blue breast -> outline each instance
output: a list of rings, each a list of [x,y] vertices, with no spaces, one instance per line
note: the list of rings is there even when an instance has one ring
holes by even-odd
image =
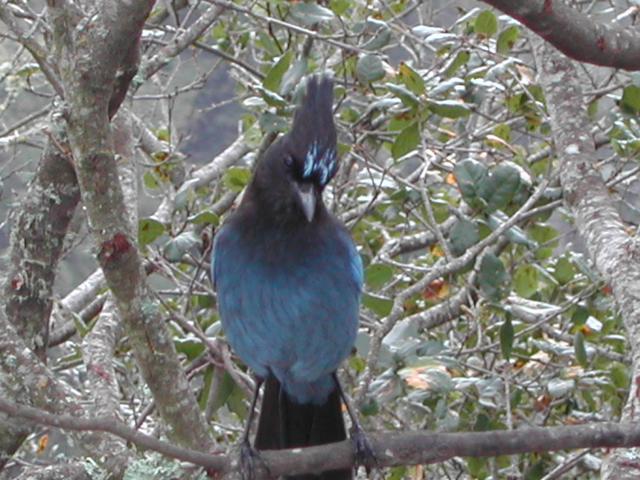
[[[330,223],[319,231],[306,230],[294,233],[275,230],[264,232],[240,222],[230,221],[217,233],[214,247],[213,274],[218,296],[218,308],[227,337],[234,350],[257,375],[264,377],[270,372],[275,375],[289,394],[300,403],[322,403],[334,387],[331,375],[349,354],[354,344],[357,331],[359,303],[363,277],[361,260],[347,231],[336,223]]]

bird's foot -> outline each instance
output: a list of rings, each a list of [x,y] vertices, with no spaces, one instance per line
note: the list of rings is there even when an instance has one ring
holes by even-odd
[[[364,431],[359,425],[355,425],[351,429],[350,433],[354,451],[355,462],[356,466],[363,465],[368,473],[369,474],[372,469],[378,468],[378,462],[371,445]]]
[[[240,452],[239,456],[240,464],[240,475],[242,480],[255,480],[259,478],[266,478],[261,473],[268,473],[268,469],[259,452],[251,446],[248,441],[243,441],[240,445]]]

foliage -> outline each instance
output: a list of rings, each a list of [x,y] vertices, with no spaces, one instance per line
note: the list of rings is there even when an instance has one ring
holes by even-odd
[[[225,99],[242,105],[239,129],[255,150],[265,135],[286,130],[306,75],[328,71],[336,78],[337,120],[340,133],[341,172],[326,193],[327,204],[349,225],[365,265],[362,327],[354,355],[342,373],[352,393],[371,368],[375,375],[358,398],[367,429],[421,428],[445,431],[475,431],[617,419],[629,385],[624,334],[609,291],[592,266],[559,199],[557,162],[552,149],[544,93],[536,83],[527,35],[515,21],[482,8],[448,9],[449,19],[434,15],[429,6],[403,0],[375,3],[358,0],[332,0],[323,4],[269,0],[262,2],[235,2],[252,13],[229,10],[198,41],[234,61],[221,63],[233,79],[233,92]],[[217,228],[248,181],[253,157],[249,154],[210,184],[178,187],[171,218],[161,220],[144,213],[138,224],[138,245],[155,268],[153,286],[172,329],[174,340],[217,440],[233,444],[247,411],[246,387],[211,359],[201,338],[224,339],[207,273],[208,251]],[[168,85],[145,84],[134,94],[132,106],[167,150],[144,158],[139,171],[147,213],[172,194],[184,159],[175,155],[190,124],[171,125],[171,116],[150,112],[143,97],[157,95],[158,109],[192,102],[191,90],[216,86],[193,83],[193,76],[213,61],[197,43],[194,49],[165,69],[176,76]],[[587,100],[603,144],[616,154],[600,166],[611,186],[625,191],[640,148],[640,88],[621,74],[618,80],[588,71],[595,92],[609,87],[608,94],[589,93]],[[441,478],[462,471],[468,478],[540,478],[569,457],[565,455],[529,455],[458,461],[421,467],[420,476],[412,466],[393,469],[390,478]],[[518,213],[518,222],[466,263],[456,267],[405,300],[401,316],[383,340],[378,358],[368,358],[373,343],[399,294],[436,269],[446,268]],[[4,95],[19,109],[29,110],[32,93],[46,84],[42,72],[22,54],[22,67],[8,72]],[[132,399],[125,411],[132,418],[151,398],[141,386],[125,339],[117,351],[123,398]],[[54,368],[83,370],[74,357],[79,339],[63,344]],[[599,464],[598,454],[589,454],[572,472],[587,479]],[[149,25],[143,37],[150,52],[158,48],[152,38],[171,39],[167,30]],[[32,132],[23,132],[25,141],[15,143],[14,159],[29,153]],[[137,462],[127,478],[150,478],[152,466]],[[639,221],[637,205],[620,195],[629,221]],[[544,195],[524,213],[518,210],[548,180]],[[450,310],[445,319],[434,320],[433,311],[446,304]],[[215,108],[206,118],[215,123],[220,118]],[[264,17],[275,17],[284,24],[267,23]],[[201,334],[197,336],[184,325],[185,321]]]

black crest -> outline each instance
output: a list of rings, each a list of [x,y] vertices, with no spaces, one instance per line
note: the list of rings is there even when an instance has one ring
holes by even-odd
[[[291,131],[288,136],[292,152],[300,168],[302,179],[314,179],[323,187],[330,181],[337,169],[336,131],[333,116],[333,81],[327,76],[314,76],[308,79],[306,94],[301,104],[296,110]]]

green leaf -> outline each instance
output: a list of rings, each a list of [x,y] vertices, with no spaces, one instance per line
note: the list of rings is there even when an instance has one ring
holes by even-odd
[[[640,111],[640,87],[635,85],[630,85],[624,88],[623,93],[621,100],[621,106],[627,113],[631,113],[636,114]]]
[[[487,461],[485,458],[477,457],[471,457],[466,459],[467,465],[469,472],[474,479],[481,479],[487,477]]]
[[[365,273],[365,279],[366,283],[371,289],[375,290],[379,289],[385,285],[388,281],[392,279],[394,275],[394,271],[392,267],[388,265],[384,264],[372,264],[366,268]]]
[[[479,191],[480,185],[484,182],[488,175],[488,170],[486,166],[475,160],[469,158],[455,164],[453,172],[457,182],[458,186],[463,197],[467,203],[475,209],[483,203],[480,199]]]
[[[195,187],[196,179],[192,179],[184,182],[176,194],[174,203],[176,210],[180,210],[185,208],[192,204],[195,201],[196,197]]]
[[[280,46],[269,33],[268,29],[259,29],[254,33],[255,37],[255,43],[257,47],[264,51],[265,55],[272,58],[275,58],[282,54]]]
[[[380,408],[378,402],[374,398],[370,398],[361,403],[359,408],[360,412],[363,416],[373,416],[379,414]]]
[[[276,132],[284,132],[288,130],[289,124],[287,120],[280,116],[269,111],[266,111],[260,115],[259,120],[259,125],[261,130],[266,133]]]
[[[485,38],[491,37],[497,33],[498,27],[498,22],[496,16],[492,12],[488,10],[483,10],[476,18],[474,24],[474,29],[476,34]]]
[[[307,70],[308,65],[307,58],[303,58],[295,61],[283,76],[279,92],[282,95],[287,95],[297,86]]]
[[[545,473],[545,461],[539,460],[528,467],[524,473],[523,480],[539,480],[543,478]]]
[[[470,57],[470,52],[466,50],[458,52],[456,56],[450,62],[446,67],[443,74],[447,77],[453,77],[458,70],[469,61]]]
[[[514,286],[517,294],[523,297],[528,298],[532,297],[538,290],[539,276],[538,270],[532,265],[525,265],[518,267],[514,275],[513,280]]]
[[[507,273],[501,260],[494,253],[488,253],[482,258],[478,278],[480,288],[485,297],[493,301],[498,301],[504,296],[505,292],[504,286],[507,280]]]
[[[161,236],[165,232],[165,228],[163,224],[155,219],[150,218],[146,218],[139,221],[138,230],[138,242],[141,248],[142,248],[151,243]]]
[[[406,63],[402,62],[399,67],[398,76],[400,80],[412,93],[418,96],[423,94],[425,91],[425,86],[423,78],[410,66]]]
[[[520,172],[515,168],[506,164],[502,164],[491,170],[490,175],[481,182],[479,186],[479,190],[480,196],[487,202],[487,209],[490,213],[499,209],[503,209],[510,203],[520,186]]]
[[[354,3],[350,0],[330,0],[330,7],[336,15],[343,15]]]
[[[626,390],[629,386],[630,377],[628,368],[622,364],[614,364],[610,370],[610,377],[612,381],[616,388]]]
[[[262,84],[264,88],[273,92],[279,92],[280,84],[285,73],[288,69],[291,61],[292,56],[292,52],[287,52],[279,58],[279,59],[271,68],[265,77]]]
[[[223,177],[223,181],[226,186],[231,190],[237,192],[241,191],[249,182],[251,177],[251,173],[248,168],[240,167],[229,167],[226,171]]]
[[[379,56],[372,54],[365,54],[359,58],[356,67],[356,74],[359,81],[367,86],[370,83],[384,78],[385,74],[384,66]]]
[[[198,294],[192,296],[192,300],[195,305],[200,308],[205,309],[212,308],[215,306],[215,302],[213,296],[206,294]]]
[[[529,238],[524,230],[516,225],[514,225],[505,231],[505,235],[511,242],[529,247],[530,248],[537,248],[538,246],[537,242],[533,241]],[[506,214],[500,210],[497,210],[489,215],[487,219],[487,224],[492,231],[494,231],[501,227],[509,218]]]
[[[575,326],[579,327],[585,324],[590,315],[589,310],[583,307],[577,306],[572,315],[571,319]]]
[[[163,251],[164,257],[170,262],[177,262],[181,261],[183,256],[189,251],[200,244],[200,239],[193,231],[186,231],[176,237],[169,240],[165,245]]]
[[[390,300],[385,298],[377,297],[368,294],[364,294],[362,300],[362,304],[376,314],[381,317],[386,317],[390,312],[394,303]]]
[[[203,410],[205,409],[211,389],[211,385],[213,380],[214,368],[213,366],[208,366],[205,370],[203,377],[203,386],[198,396],[198,404],[200,409]]]
[[[476,418],[475,423],[473,427],[473,431],[480,432],[488,431],[492,430],[490,417],[483,413],[479,413]]]
[[[558,233],[556,229],[547,225],[538,224],[531,226],[528,230],[530,238],[531,236],[541,246],[536,252],[536,259],[543,260],[550,257],[558,244]]]
[[[511,141],[511,128],[508,124],[504,123],[501,123],[496,126],[493,130],[493,134],[501,138],[507,142]]]
[[[245,395],[243,391],[239,386],[234,383],[232,389],[225,402],[229,409],[237,415],[242,420],[246,419],[248,413],[248,409],[245,402],[246,402]]]
[[[194,337],[187,337],[185,338],[178,338],[174,339],[174,343],[176,347],[177,352],[185,354],[189,360],[192,360],[199,356],[204,350],[205,348],[204,344],[198,339]]]
[[[596,98],[595,99],[588,103],[587,109],[587,113],[590,119],[590,120],[594,121],[597,119],[597,115],[599,110],[599,100],[600,99]]]
[[[275,92],[264,88],[260,86],[256,86],[255,89],[257,91],[261,94],[261,96],[265,101],[268,105],[279,108],[288,106],[287,101]]]
[[[564,285],[574,279],[576,272],[574,267],[571,261],[565,256],[563,256],[557,260],[554,269],[554,276],[559,283]]]
[[[411,478],[407,476],[408,471],[406,466],[400,466],[398,467],[394,467],[389,470],[390,473],[388,475],[387,480],[402,480],[406,478]]]
[[[80,315],[72,311],[68,312],[72,319],[77,332],[80,337],[83,338],[91,331],[91,325],[85,325]]]
[[[412,92],[408,89],[403,86],[390,83],[385,84],[385,85],[389,91],[399,98],[406,107],[412,108],[417,107],[420,103],[420,99]]]
[[[514,336],[514,329],[512,323],[511,318],[508,314],[506,318],[500,328],[500,341],[501,351],[505,359],[509,360],[513,348]]]
[[[388,44],[392,38],[391,29],[385,26],[385,27],[378,29],[374,36],[366,42],[360,47],[365,50],[374,51],[380,50],[380,49]]]
[[[415,149],[418,145],[420,141],[420,132],[418,123],[416,122],[401,131],[396,138],[392,146],[391,151],[393,158],[397,159],[405,155]]]
[[[476,223],[466,219],[459,219],[454,225],[451,230],[450,234],[451,250],[454,255],[462,255],[470,247],[479,241],[480,237],[479,232],[479,228]]]
[[[307,3],[301,2],[297,2],[291,7],[290,11],[293,17],[301,24],[307,26],[311,26],[315,24],[332,20],[334,18],[334,14],[331,10],[320,5],[314,2]]]
[[[234,390],[235,383],[230,375],[225,371],[220,381],[220,385],[216,392],[216,396],[212,404],[212,413],[216,411],[225,404]]]
[[[515,44],[519,36],[520,32],[519,27],[512,25],[502,31],[498,37],[496,47],[496,51],[501,54],[504,55],[508,54]]]
[[[40,68],[38,64],[34,63],[26,63],[21,68],[16,71],[15,75],[18,77],[29,78],[36,73],[40,73]]]
[[[145,187],[151,190],[159,188],[160,185],[158,181],[153,173],[149,171],[148,171],[144,173],[143,178],[143,182]]]
[[[194,224],[210,224],[215,226],[219,225],[220,220],[218,215],[213,212],[209,211],[203,211],[199,213],[188,218],[188,221]]]
[[[574,340],[574,347],[576,359],[579,364],[585,369],[588,365],[588,359],[586,351],[584,335],[583,335],[582,331],[578,331],[575,335]]]
[[[470,111],[467,105],[459,101],[453,100],[448,100],[436,101],[432,100],[428,102],[429,109],[434,113],[442,117],[455,119],[469,116]]]

